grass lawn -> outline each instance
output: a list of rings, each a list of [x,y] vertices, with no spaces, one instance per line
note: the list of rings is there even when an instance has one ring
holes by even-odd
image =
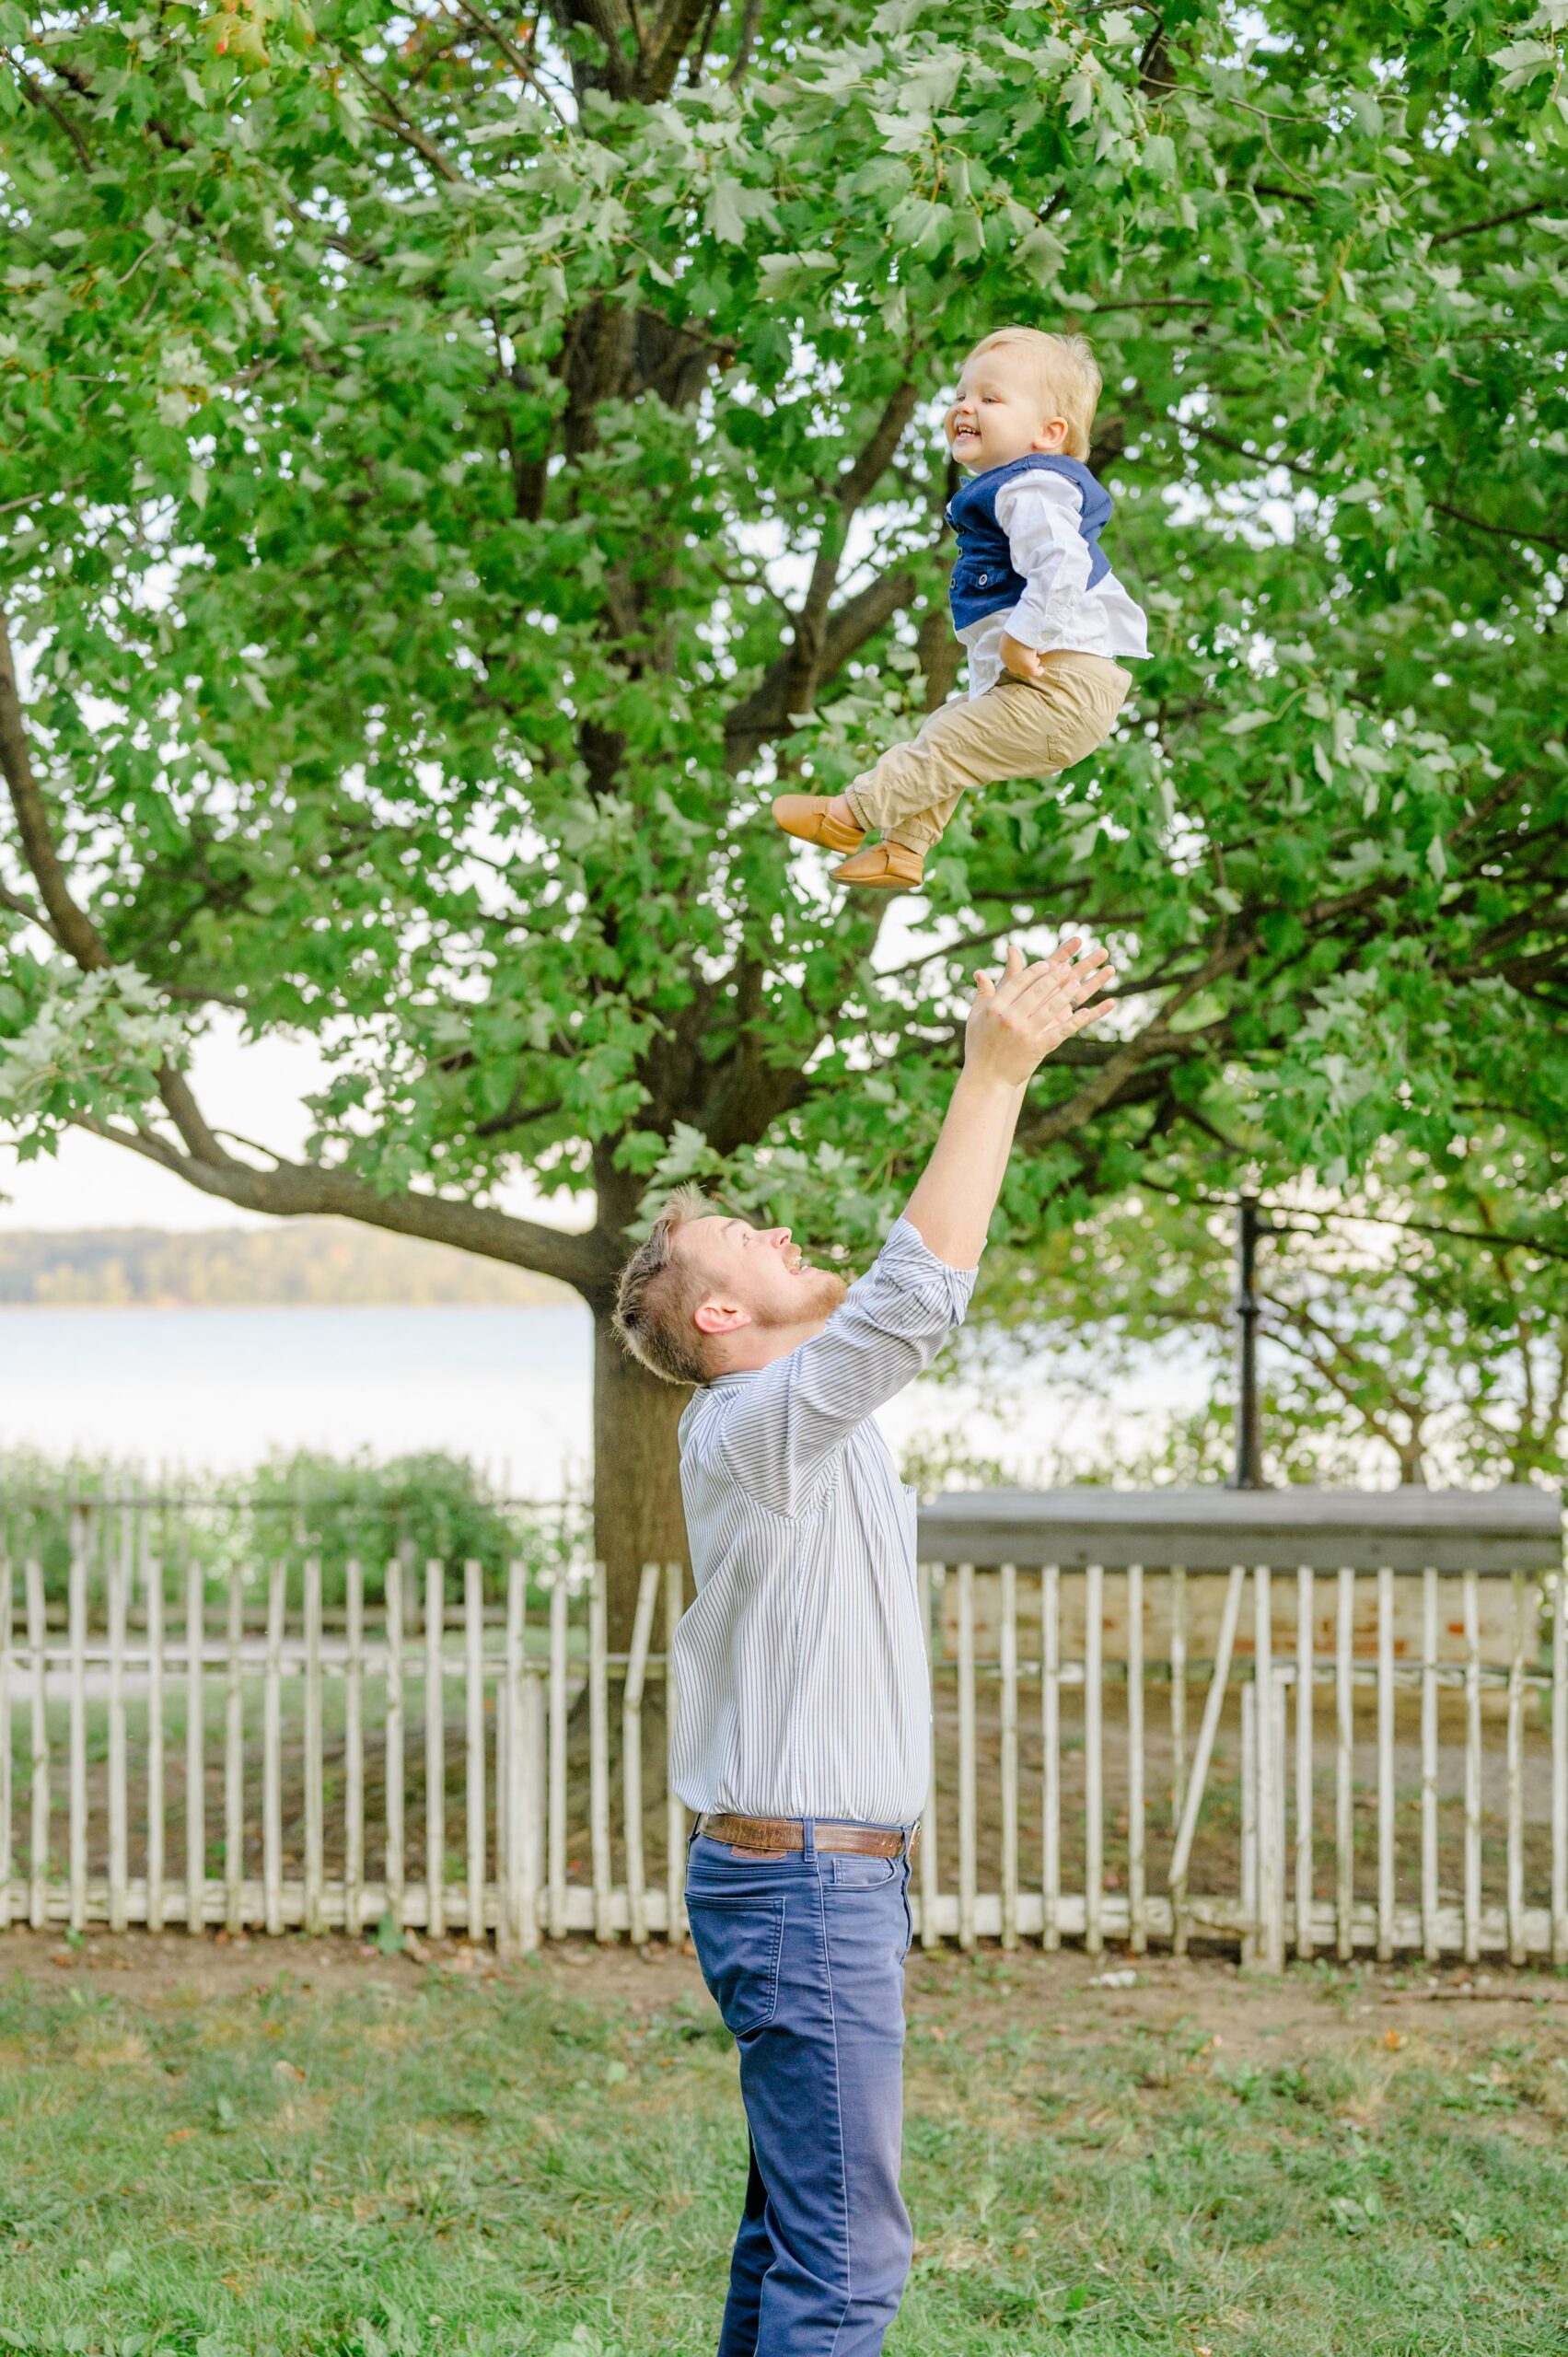
[[[700,2357],[712,2349],[745,2160],[733,2053],[689,1960],[614,1955],[492,1973],[448,1950],[420,1964],[325,1943],[96,1942],[57,1963],[53,1943],[15,1933],[0,1947],[0,2349],[156,2357]],[[1234,2357],[1562,2357],[1568,2336],[1568,1985],[1497,1976],[1480,2002],[1391,1980],[1303,1970],[1257,1988],[1219,1964],[1149,1963],[1133,1991],[1092,1988],[1086,1958],[916,1957],[912,1958],[906,2187],[919,2243],[914,2272],[889,2357],[1109,2357],[1144,2351]]]

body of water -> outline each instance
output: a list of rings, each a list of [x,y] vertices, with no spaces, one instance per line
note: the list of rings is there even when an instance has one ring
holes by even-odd
[[[31,1443],[56,1453],[74,1447],[194,1469],[240,1469],[283,1449],[370,1450],[378,1457],[430,1448],[451,1449],[496,1469],[519,1494],[553,1495],[573,1472],[581,1480],[590,1456],[592,1328],[587,1309],[565,1307],[413,1306],[52,1309],[0,1310],[0,1444]]]
[[[592,1324],[586,1308],[526,1307],[0,1308],[0,1447],[32,1445],[59,1455],[75,1448],[175,1469],[238,1470],[277,1452],[308,1446],[343,1455],[362,1448],[380,1457],[425,1449],[447,1449],[477,1460],[517,1495],[552,1496],[586,1479],[591,1457]],[[1033,1466],[1064,1448],[1089,1447],[1109,1424],[1194,1400],[1203,1379],[1196,1370],[1156,1366],[1084,1406],[1063,1396],[1058,1362],[1024,1356],[994,1389],[1006,1412],[993,1419],[987,1392],[926,1379],[883,1411],[881,1420],[896,1447],[914,1433],[956,1432],[970,1447],[997,1455],[1027,1479]]]

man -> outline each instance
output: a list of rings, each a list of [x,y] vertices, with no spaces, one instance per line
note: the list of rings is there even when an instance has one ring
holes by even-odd
[[[698,1387],[679,1423],[682,1488],[697,1595],[674,1640],[679,1705],[671,1766],[676,1790],[697,1817],[688,1855],[687,1906],[703,1974],[738,2047],[751,2159],[718,2357],[874,2357],[898,2308],[911,2257],[910,2223],[900,2195],[902,1964],[910,1944],[910,1846],[929,1784],[929,1682],[915,1577],[915,1507],[872,1415],[927,1365],[965,1313],[1028,1080],[1047,1053],[1104,1010],[1086,1003],[1113,979],[1103,956],[1073,940],[1032,967],[1013,947],[999,982],[979,974],[959,1075],[931,1160],[870,1272],[853,1286],[805,1261],[786,1229],[757,1230],[685,1191],[668,1206],[621,1274],[617,1319],[624,1344],[660,1376]]]

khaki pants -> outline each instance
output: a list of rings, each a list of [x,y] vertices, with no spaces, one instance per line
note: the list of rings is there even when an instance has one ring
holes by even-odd
[[[950,701],[928,716],[915,739],[892,748],[844,791],[858,824],[923,854],[940,838],[965,790],[1019,777],[1044,777],[1070,768],[1105,740],[1132,684],[1131,674],[1109,659],[1081,652],[1046,653],[1039,681],[1005,675],[978,698]]]

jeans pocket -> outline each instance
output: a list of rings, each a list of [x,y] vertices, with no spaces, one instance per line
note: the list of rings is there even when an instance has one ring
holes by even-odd
[[[767,2026],[776,2012],[785,1910],[784,1897],[755,1898],[698,1894],[688,1888],[685,1905],[703,1975],[727,2029],[736,2037]]]
[[[898,1878],[900,1861],[892,1857],[864,1856],[852,1853],[832,1853],[832,1882],[839,1887],[862,1888],[877,1887],[890,1884]]]

